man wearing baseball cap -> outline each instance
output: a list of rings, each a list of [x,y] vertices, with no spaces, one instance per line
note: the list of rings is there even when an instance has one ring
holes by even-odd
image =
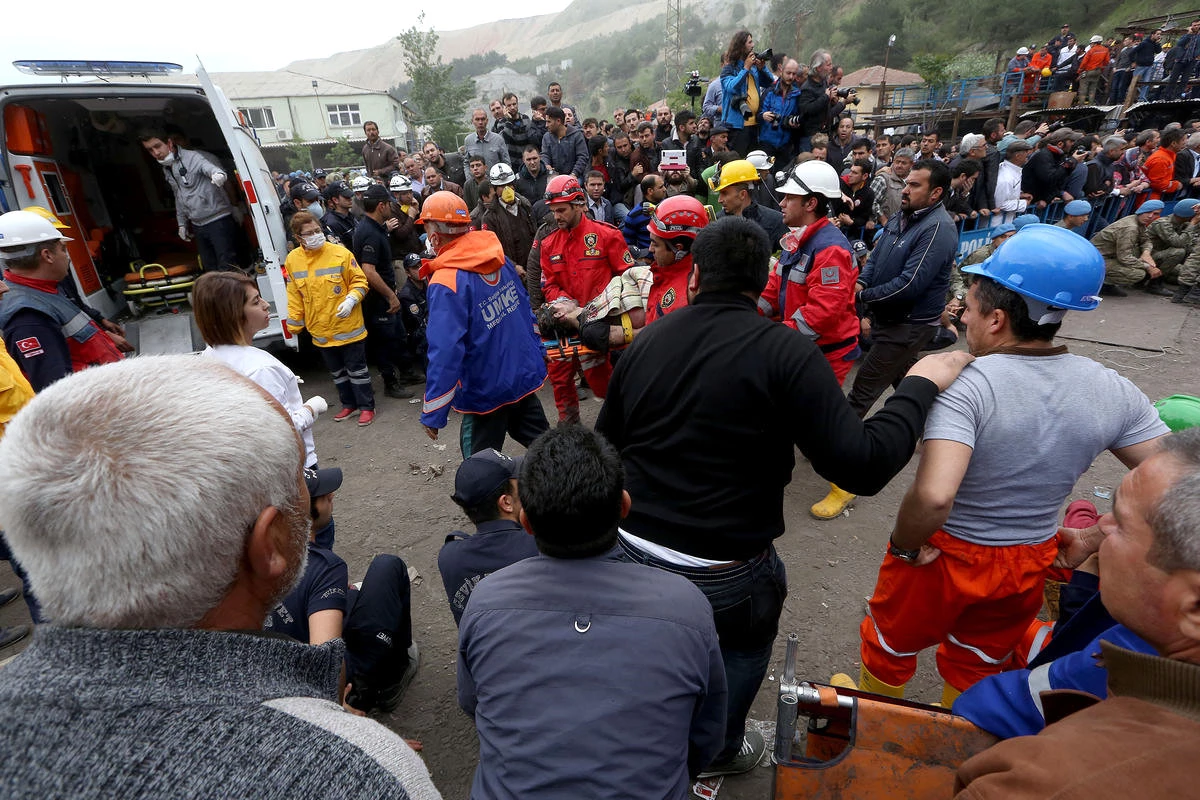
[[[334,535],[333,498],[344,479],[340,468],[306,469],[303,475],[310,499],[311,530],[304,573],[292,591],[277,604],[265,621],[264,629],[316,646],[340,637],[346,642],[346,704],[363,712],[378,709],[387,712],[393,711],[417,670],[420,655],[411,632],[411,588],[407,566],[399,557],[387,554],[376,555],[359,585],[349,584],[347,563],[333,552]]]
[[[328,210],[321,220],[322,225],[337,242],[347,246],[352,242],[357,220],[351,213],[355,195],[349,184],[343,181],[336,181],[326,186],[322,194]]]
[[[1164,204],[1159,200],[1148,200],[1138,207],[1134,214],[1119,219],[1095,234],[1090,240],[1104,258],[1106,269],[1104,284],[1101,290],[1101,295],[1121,297],[1127,294],[1122,287],[1138,285],[1155,294],[1171,294],[1161,286],[1163,274],[1152,256],[1152,245],[1149,235],[1149,226],[1160,217]]]
[[[447,536],[438,556],[438,566],[456,625],[460,622],[472,590],[486,576],[513,563],[537,555],[537,548],[533,539],[519,523],[521,505],[518,490],[518,480],[523,461],[522,457],[513,458],[489,448],[476,453],[461,464],[455,476],[455,490],[451,498],[465,513],[475,527],[475,535],[456,530]]]

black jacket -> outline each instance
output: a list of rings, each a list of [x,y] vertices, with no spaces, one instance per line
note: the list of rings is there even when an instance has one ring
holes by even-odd
[[[704,559],[745,560],[759,553],[784,532],[783,493],[792,476],[797,446],[821,477],[857,494],[872,494],[881,490],[908,461],[922,433],[925,417],[937,393],[936,385],[923,378],[905,378],[881,410],[864,422],[851,410],[824,355],[805,335],[758,315],[755,301],[741,294],[704,292],[689,305],[649,326],[620,357],[595,428],[620,451],[633,504],[621,527],[637,536]]]
[[[770,242],[772,251],[780,250],[780,239],[788,233],[788,228],[784,223],[781,211],[753,202],[742,212],[742,216],[753,221],[765,230]],[[723,210],[718,213],[718,218],[727,216]]]
[[[800,119],[797,129],[800,136],[810,137],[825,130],[830,103],[827,93],[828,86],[822,80],[814,80],[811,74],[803,83],[797,102],[797,115]]]
[[[1043,201],[1048,203],[1060,196],[1070,170],[1064,168],[1063,163],[1071,158],[1055,146],[1047,146],[1040,149],[1031,156],[1022,171],[1022,190],[1033,196],[1033,202]]]
[[[523,165],[519,170],[515,184],[515,190],[532,203],[542,200],[549,177],[549,171],[543,167],[536,177],[531,176],[527,168]]]

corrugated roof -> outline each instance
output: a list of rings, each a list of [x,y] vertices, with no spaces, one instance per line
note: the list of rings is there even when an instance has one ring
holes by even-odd
[[[874,65],[846,74],[841,82],[841,86],[845,87],[868,86],[879,86],[884,78],[884,67],[880,65]],[[923,78],[918,74],[889,67],[886,71],[887,86],[920,85],[924,83]]]

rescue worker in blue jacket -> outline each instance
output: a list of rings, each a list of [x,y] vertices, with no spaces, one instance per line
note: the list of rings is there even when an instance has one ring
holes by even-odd
[[[424,224],[428,244],[436,254],[422,269],[429,276],[427,294],[428,306],[426,388],[420,421],[432,440],[446,424],[450,407],[464,415],[460,432],[460,445],[464,459],[488,447],[501,451],[506,434],[526,447],[549,427],[537,392],[545,381],[547,372],[528,297],[514,266],[505,256],[499,240],[492,231],[472,231],[465,201],[451,192],[436,192],[424,202],[419,222]]]

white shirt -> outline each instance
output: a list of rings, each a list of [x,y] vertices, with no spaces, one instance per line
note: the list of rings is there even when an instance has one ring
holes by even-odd
[[[311,411],[305,406],[299,390],[300,379],[285,365],[266,351],[253,346],[231,345],[220,345],[206,348],[202,354],[218,360],[245,376],[264,389],[284,407],[303,440],[306,448],[305,467],[318,463],[311,429],[315,419]]]
[[[997,208],[1003,211],[1021,213],[1025,211],[1028,202],[1020,197],[1021,187],[1022,169],[1006,159],[1000,163],[997,176],[993,208]]]

